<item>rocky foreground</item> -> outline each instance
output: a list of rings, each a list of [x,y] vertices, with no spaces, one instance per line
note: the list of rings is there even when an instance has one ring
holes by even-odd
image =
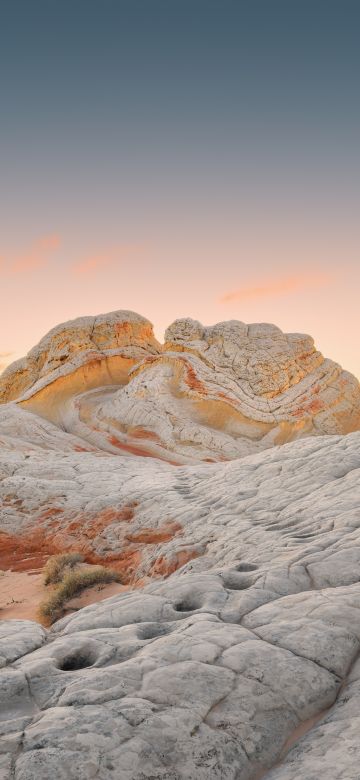
[[[49,631],[33,621],[0,622],[0,779],[23,780],[111,778],[122,780],[320,780],[360,780],[360,477],[359,385],[354,378],[317,353],[309,337],[286,336],[272,326],[247,326],[235,322],[208,329],[186,320],[174,325],[165,348],[154,342],[147,321],[125,312],[102,318],[88,318],[56,329],[23,361],[9,368],[0,380],[4,403],[0,408],[0,568],[16,567],[29,549],[36,555],[66,550],[81,550],[89,562],[109,562],[119,570],[130,591],[87,607],[57,622]],[[99,341],[102,333],[102,356],[91,358],[89,340]]]

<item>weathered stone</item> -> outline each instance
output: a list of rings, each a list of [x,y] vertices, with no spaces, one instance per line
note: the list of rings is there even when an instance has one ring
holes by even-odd
[[[0,379],[0,402],[12,400],[54,422],[92,446],[114,453],[146,454],[181,463],[237,458],[305,436],[324,434],[343,434],[360,428],[360,389],[357,379],[317,351],[311,337],[299,334],[285,334],[276,326],[268,324],[247,325],[232,320],[207,328],[190,319],[178,320],[166,330],[164,347],[155,340],[150,322],[132,312],[122,311],[96,317],[80,318],[55,328],[23,359],[8,367]]]
[[[28,551],[82,550],[88,561],[110,562],[134,589],[67,615],[48,631],[32,621],[2,621],[0,627],[0,780],[86,779],[153,780],[300,780],[359,780],[360,619],[360,431],[344,435],[319,435],[355,427],[359,393],[357,382],[318,354],[309,337],[282,334],[275,326],[223,323],[208,329],[190,320],[179,320],[168,329],[163,350],[153,340],[150,324],[132,313],[116,313],[110,317],[82,320],[54,330],[21,368],[10,368],[3,379],[4,393],[21,393],[22,401],[4,403],[0,410],[0,568],[10,568]],[[301,422],[298,433],[316,434],[271,449],[279,429],[289,431],[297,414]],[[95,340],[102,354],[95,370],[88,345]],[[135,457],[131,451],[143,436],[145,443],[147,458]],[[324,405],[304,408],[303,399],[312,392]],[[189,461],[177,468],[160,458]],[[267,450],[238,459],[249,448]]]

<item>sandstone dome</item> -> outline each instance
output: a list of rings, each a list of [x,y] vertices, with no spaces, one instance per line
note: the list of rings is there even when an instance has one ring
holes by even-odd
[[[179,463],[232,459],[304,436],[324,434],[342,434],[360,428],[360,389],[358,381],[334,362],[323,357],[316,349],[312,337],[300,334],[285,334],[272,324],[253,324],[231,321],[207,327],[191,319],[176,320],[166,331],[163,347],[154,338],[151,322],[132,312],[120,311],[94,317],[83,317],[61,325],[49,332],[25,358],[9,366],[0,378],[0,400],[4,403],[11,401],[46,418],[92,445],[111,452],[119,450],[142,454],[149,454]]]

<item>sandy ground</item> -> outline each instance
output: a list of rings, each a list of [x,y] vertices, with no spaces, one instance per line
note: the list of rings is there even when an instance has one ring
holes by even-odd
[[[43,584],[43,576],[40,569],[21,572],[7,571],[0,575],[0,619],[27,619],[39,622],[38,607],[48,591]],[[118,583],[111,583],[107,585],[97,585],[85,591],[77,597],[68,602],[64,614],[77,610],[84,606],[104,599],[126,590],[126,587]]]

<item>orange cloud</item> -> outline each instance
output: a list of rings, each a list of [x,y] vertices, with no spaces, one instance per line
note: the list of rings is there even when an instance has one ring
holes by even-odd
[[[100,253],[86,258],[80,262],[74,264],[71,268],[72,272],[77,275],[87,275],[91,273],[102,269],[110,265],[114,262],[114,257],[112,253]]]
[[[40,237],[31,244],[28,250],[22,253],[11,255],[7,257],[3,255],[1,258],[2,262],[2,266],[12,274],[16,274],[36,270],[45,267],[48,263],[52,254],[57,250],[60,244],[60,237],[56,234],[49,234]]]
[[[93,273],[113,265],[118,261],[125,261],[132,257],[139,251],[139,247],[135,245],[121,245],[115,248],[110,248],[92,255],[86,256],[79,262],[72,265],[70,269],[76,276],[86,276]]]
[[[318,288],[330,282],[330,275],[324,274],[313,274],[312,273],[296,276],[291,276],[267,282],[261,285],[256,285],[238,289],[225,295],[220,298],[220,303],[229,303],[250,300],[254,300],[266,297],[274,297],[289,293]]]

